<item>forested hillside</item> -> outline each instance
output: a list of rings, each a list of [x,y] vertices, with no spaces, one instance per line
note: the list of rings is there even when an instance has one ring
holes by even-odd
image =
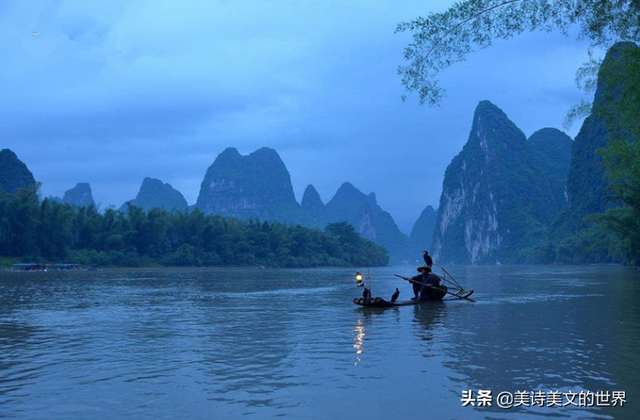
[[[110,208],[101,215],[94,206],[80,208],[46,199],[39,203],[36,196],[26,190],[19,190],[15,195],[0,190],[0,255],[30,262],[70,262],[94,265],[136,266],[156,264],[183,266],[244,266],[259,265],[277,267],[350,266],[381,266],[389,263],[384,248],[359,236],[348,223],[328,224],[324,231],[274,222],[246,221],[214,215],[206,215],[197,209],[189,213],[171,213],[157,208],[146,213],[138,207],[129,206],[125,213]]]

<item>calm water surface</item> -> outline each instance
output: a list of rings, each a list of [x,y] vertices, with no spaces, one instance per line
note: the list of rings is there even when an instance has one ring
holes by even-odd
[[[475,289],[477,302],[431,302],[420,306],[373,310],[353,306],[352,299],[359,294],[350,269],[291,270],[252,269],[144,270],[61,273],[0,273],[0,417],[26,419],[221,419],[225,418],[362,419],[399,418],[403,419],[598,418],[640,419],[640,273],[633,268],[613,267],[451,267],[449,271],[467,287]],[[466,390],[490,389],[496,395],[503,391],[626,391],[627,403],[621,408],[520,407],[509,411],[494,407],[461,407],[461,392]],[[411,267],[372,269],[373,295],[388,298],[398,285],[403,299],[410,297],[410,285],[392,277],[394,272],[413,276]]]

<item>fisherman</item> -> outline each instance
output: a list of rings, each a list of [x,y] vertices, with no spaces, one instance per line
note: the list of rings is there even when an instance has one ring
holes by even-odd
[[[412,282],[414,297],[410,300],[417,300],[420,296],[422,289],[427,282],[429,273],[432,270],[428,267],[424,266],[421,266],[416,269],[420,274],[415,276],[411,278]]]
[[[466,290],[458,283],[453,278],[445,269],[441,267],[445,276],[449,276],[450,280],[446,277],[441,277],[431,272],[431,268],[426,266],[417,267],[417,270],[420,274],[411,278],[395,274],[395,276],[412,283],[414,295],[410,300],[442,300],[448,294],[453,296],[458,299],[463,299],[474,302],[474,300],[468,297],[473,294],[473,290]],[[450,282],[458,288],[455,293],[449,291],[446,285],[440,283],[445,283]]]
[[[370,289],[363,285],[363,299],[367,300],[370,299],[371,295]]]
[[[438,288],[440,285],[440,277],[432,273],[430,268],[427,267],[426,277],[426,281],[422,283],[425,283],[421,286],[420,295],[420,299],[429,299],[434,295],[435,289],[433,288]]]
[[[430,255],[429,257],[428,251],[424,250],[423,258],[427,267],[431,268],[433,264],[433,260],[432,259]]]
[[[433,296],[434,288],[438,288],[440,285],[440,277],[431,273],[431,268],[426,266],[422,266],[417,268],[420,274],[411,278],[413,286],[414,297],[410,300],[425,299],[429,299]]]

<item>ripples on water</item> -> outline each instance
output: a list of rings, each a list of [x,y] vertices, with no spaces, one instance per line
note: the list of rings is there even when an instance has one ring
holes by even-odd
[[[0,416],[29,419],[120,418],[269,418],[284,416],[297,419],[406,418],[533,418],[544,416],[583,418],[636,418],[640,396],[638,381],[640,374],[640,277],[634,269],[618,267],[453,267],[449,270],[465,286],[476,289],[477,302],[431,302],[420,306],[373,310],[353,306],[352,298],[362,292],[353,283],[353,270],[330,269],[314,270],[227,269],[197,270],[143,270],[64,273],[3,273],[0,285]],[[523,390],[539,391],[626,390],[628,405],[607,410],[556,408],[502,409],[461,407],[462,389],[490,389],[494,392]],[[391,273],[411,274],[411,268],[373,269],[373,294],[388,297],[399,286],[402,300],[411,295],[409,285],[396,280]]]

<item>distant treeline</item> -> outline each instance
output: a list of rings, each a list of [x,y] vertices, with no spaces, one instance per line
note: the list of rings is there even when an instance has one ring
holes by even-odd
[[[245,266],[260,265],[274,267],[355,266],[386,266],[389,259],[384,248],[358,235],[352,226],[345,222],[326,225],[324,231],[295,225],[253,220],[247,221],[205,214],[198,210],[182,213],[172,213],[156,208],[146,213],[139,208],[130,205],[125,213],[109,208],[102,214],[92,206],[79,208],[45,199],[40,203],[34,191],[20,190],[15,195],[0,190],[0,255],[29,262],[69,262],[101,266],[140,266],[153,264],[183,266]]]

